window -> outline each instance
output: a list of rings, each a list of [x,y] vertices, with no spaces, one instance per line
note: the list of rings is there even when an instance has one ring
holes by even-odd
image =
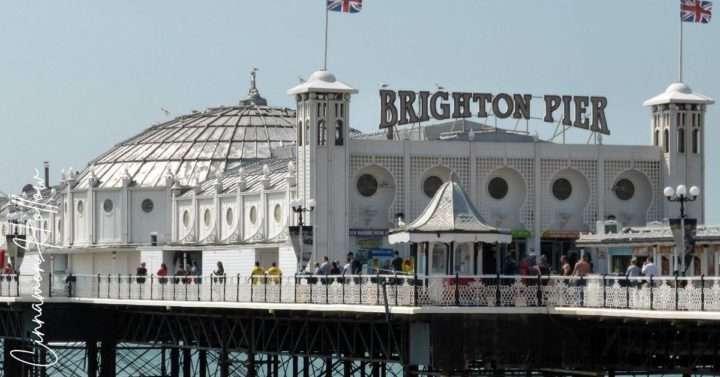
[[[189,211],[187,210],[185,210],[183,211],[182,222],[184,226],[184,227],[188,227],[190,219]]]
[[[204,224],[207,226],[210,226],[212,220],[212,216],[210,211],[209,209],[205,209],[203,217]]]
[[[431,256],[431,273],[436,274],[446,274],[447,270],[446,265],[447,265],[446,246],[441,243],[435,243],[433,246]]]
[[[677,144],[678,142],[678,147],[677,149],[679,153],[685,153],[685,133],[684,128],[679,128],[678,131],[678,139]]]
[[[154,207],[154,202],[150,199],[144,199],[141,204],[141,206],[142,210],[146,213],[149,213],[153,211]]]
[[[112,212],[113,208],[113,204],[112,200],[108,199],[105,199],[103,203],[103,208],[106,213],[108,213]]]
[[[496,177],[491,179],[488,185],[488,191],[491,197],[498,200],[503,199],[507,195],[509,188],[506,180],[500,177]]]
[[[252,206],[249,213],[249,219],[251,224],[255,224],[257,220],[257,211],[255,206]]]
[[[629,179],[623,178],[618,181],[613,188],[613,190],[617,198],[624,201],[631,199],[634,195],[635,189],[634,184]]]
[[[84,204],[82,200],[81,200],[77,202],[77,212],[81,215],[83,214],[84,208]]]
[[[336,124],[335,133],[335,144],[336,146],[340,146],[344,145],[344,138],[343,121],[341,120],[337,120]]]
[[[365,197],[370,197],[374,195],[377,191],[378,183],[376,179],[373,175],[368,174],[364,174],[360,176],[357,182],[357,189],[360,194]]]
[[[274,208],[274,213],[273,213],[275,221],[278,223],[280,223],[282,219],[282,208],[280,204],[276,204]]]
[[[572,186],[569,180],[563,178],[559,178],[553,183],[552,188],[552,192],[555,198],[559,200],[563,201],[567,199],[571,196],[572,192]]]
[[[318,137],[317,144],[322,146],[326,145],[327,137],[327,128],[325,124],[324,120],[320,120],[319,122],[318,120]]]
[[[303,146],[303,130],[304,130],[302,121],[299,121],[299,123],[297,127],[297,142],[298,146]]]
[[[663,141],[664,149],[665,153],[669,153],[669,133],[668,129],[665,129],[663,135]]]
[[[700,153],[699,150],[699,138],[700,136],[699,129],[695,129],[693,130],[692,141],[692,152],[698,154],[696,153]]]
[[[442,179],[436,176],[430,176],[424,181],[423,186],[423,191],[427,196],[432,198],[438,190],[443,183]]]
[[[656,129],[654,133],[654,145],[657,146],[659,145],[659,130]]]
[[[226,212],[226,223],[231,226],[233,225],[234,217],[233,211],[232,208],[228,208]]]

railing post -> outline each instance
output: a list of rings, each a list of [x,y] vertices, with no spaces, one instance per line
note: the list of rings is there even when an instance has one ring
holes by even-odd
[[[127,276],[128,280],[129,289],[128,298],[131,299],[132,299],[132,275],[129,275]],[[186,295],[187,297],[187,294]]]
[[[342,304],[345,304],[345,270],[343,270],[342,275],[341,285],[342,299]]]
[[[705,310],[705,306],[704,299],[705,301],[704,288],[704,274],[701,274],[700,280],[701,286],[701,311],[703,311]]]
[[[240,279],[240,275],[239,272],[236,276],[236,302],[239,302],[239,293]]]
[[[584,276],[581,275],[580,278],[580,306],[583,307],[584,307],[584,299],[585,287],[585,283]]]
[[[16,273],[14,276],[16,283],[16,297],[20,297],[20,277],[19,273]]]
[[[501,305],[501,301],[500,282],[500,274],[498,271],[496,274],[496,306],[500,306]]]
[[[603,292],[603,308],[606,308],[606,301],[607,297],[606,286],[607,286],[606,281],[607,274],[603,274],[602,276]]]
[[[297,273],[295,273],[294,278],[294,295],[293,302],[296,303],[297,303],[297,292],[299,284],[298,277]]]
[[[542,274],[538,272],[537,281],[537,298],[538,306],[543,306],[542,287]]]
[[[150,300],[153,300],[153,288],[154,278],[154,274],[151,274],[150,279]],[[99,281],[99,274],[98,276],[98,283]]]
[[[629,277],[630,276],[626,275],[626,309],[629,309],[630,307],[630,284]]]
[[[214,286],[213,288],[214,282],[214,273],[211,273],[209,278],[210,282],[210,300],[212,303],[214,294],[213,295]]]
[[[312,305],[313,301],[313,295],[312,288],[314,284],[310,283],[313,281],[316,281],[314,280],[310,280],[308,277],[308,280],[306,280],[309,286],[309,300]],[[313,276],[312,274],[311,276]]]
[[[678,274],[675,274],[675,310],[679,310],[679,302],[678,279]]]
[[[107,293],[107,297],[109,300],[110,296],[110,292],[111,288],[110,289],[111,283],[111,274],[108,274],[107,279],[108,286]]]
[[[267,274],[265,273],[263,273],[264,289],[264,302],[267,303],[267,289],[268,283]]]
[[[53,282],[52,276],[52,272],[49,272],[48,277],[49,275],[49,282],[48,280],[49,288],[48,297],[52,297],[52,280]]]
[[[418,297],[417,282],[418,284],[417,277],[417,271],[414,271],[413,286],[413,306],[417,306],[418,304]]]
[[[394,282],[395,288],[395,306],[398,306],[398,294],[399,290],[398,285],[399,287],[399,281],[397,277],[397,272],[395,272],[395,278]]]
[[[326,270],[325,275],[325,284],[326,290],[325,288],[326,294],[326,304],[329,304],[329,285],[328,274]]]
[[[460,272],[456,271],[455,276],[455,302],[456,306],[460,306],[459,287],[459,273]]]
[[[123,298],[121,296],[121,275],[122,274],[118,273],[118,294],[117,298],[119,299]]]
[[[256,275],[251,274],[250,279],[250,301],[251,303],[254,302],[254,287],[255,281],[254,276]]]
[[[380,278],[379,271],[377,271],[376,274],[376,304],[379,304],[380,302]]]
[[[358,288],[359,286],[359,304],[362,304],[362,282],[363,284],[362,277],[362,272],[361,274],[360,272],[358,280],[359,282]]]
[[[278,287],[279,295],[278,302],[281,303],[282,303],[282,286],[283,280],[282,273],[281,273],[277,276],[279,276]]]
[[[201,301],[201,292],[202,280],[202,276],[198,275],[197,277],[193,279],[197,287],[197,301]]]
[[[223,293],[222,301],[224,302],[227,301],[226,298],[226,292],[227,278],[227,274],[225,273],[222,274]]]
[[[653,286],[654,284],[653,279],[653,275],[650,275],[649,282],[650,288],[649,286],[650,292],[650,310],[654,310],[654,293]]]

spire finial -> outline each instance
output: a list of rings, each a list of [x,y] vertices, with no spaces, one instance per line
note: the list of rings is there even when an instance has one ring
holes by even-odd
[[[252,67],[250,74],[250,87],[248,92],[248,96],[244,99],[240,101],[240,105],[245,106],[255,105],[260,106],[267,106],[267,101],[261,97],[258,89],[257,88],[257,72],[260,70],[256,67]]]
[[[251,85],[250,90],[252,94],[252,91],[257,91],[256,82],[256,74],[259,69],[255,67],[253,67],[250,74],[251,78]]]

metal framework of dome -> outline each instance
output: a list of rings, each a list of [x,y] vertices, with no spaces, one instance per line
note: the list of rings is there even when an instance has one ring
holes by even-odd
[[[407,225],[391,231],[389,237],[389,243],[428,242],[468,242],[507,243],[511,242],[511,231],[496,228],[486,224],[481,216],[464,191],[458,183],[451,179],[443,184],[437,191],[428,205],[416,220]]]
[[[191,185],[215,177],[220,173],[254,161],[272,158],[274,148],[295,143],[295,110],[268,106],[266,101],[260,94],[256,86],[255,69],[251,74],[251,84],[248,96],[237,105],[209,108],[205,111],[177,117],[170,121],[150,127],[141,133],[117,145],[91,162],[78,178],[76,188],[86,188],[92,185],[102,188],[121,187],[124,179],[134,186],[153,187],[165,185],[167,176],[182,185]]]

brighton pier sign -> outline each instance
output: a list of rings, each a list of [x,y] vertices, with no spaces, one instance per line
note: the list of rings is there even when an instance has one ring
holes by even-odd
[[[480,118],[486,118],[492,115],[500,119],[530,119],[533,96],[529,94],[501,94],[438,91],[433,93],[426,91],[419,92],[403,90],[398,91],[388,90],[380,90],[381,112],[380,129],[390,128],[395,126],[427,121],[431,119],[440,120],[469,118],[475,115]],[[557,115],[564,126],[570,126],[610,136],[605,113],[607,98],[594,96],[544,95],[545,114],[543,120],[549,123],[554,123]]]

